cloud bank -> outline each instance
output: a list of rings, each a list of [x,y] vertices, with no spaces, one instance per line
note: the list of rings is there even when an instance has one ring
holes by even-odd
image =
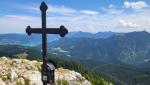
[[[63,6],[57,6],[49,5],[49,8],[47,18],[47,27],[58,27],[61,25],[65,25],[69,32],[76,31],[81,31],[94,33],[99,32],[107,31],[122,32],[141,31],[145,30],[150,32],[150,10],[145,8],[149,7],[149,6],[146,2],[142,1],[137,1],[139,2],[125,2],[120,5],[120,8],[116,8],[116,6],[112,4],[110,6],[109,4],[107,8],[102,8],[102,11],[88,10],[82,9],[78,10],[76,9]],[[17,15],[9,14],[7,15],[0,16],[0,21],[1,33],[25,33],[26,26],[30,25],[30,26],[34,28],[37,27],[41,27],[41,18],[40,16],[28,15],[23,15],[15,14]],[[41,14],[39,9],[32,6],[30,7],[24,7],[20,8],[25,10],[26,11],[31,11],[38,14],[37,15]],[[127,10],[130,9],[129,8],[134,10],[130,12]],[[123,5],[123,9],[122,7]]]
[[[124,7],[127,8],[131,8],[135,10],[140,9],[147,7],[148,7],[148,4],[145,2],[144,1],[132,2],[125,1],[124,3]]]

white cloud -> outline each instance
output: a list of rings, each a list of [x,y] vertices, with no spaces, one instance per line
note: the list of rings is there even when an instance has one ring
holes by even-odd
[[[50,17],[47,18],[47,27],[60,27],[58,26],[63,25],[70,31],[68,32],[74,31],[78,31],[91,32],[93,33],[101,31],[108,31],[112,29],[106,29],[109,28],[112,26],[113,29],[112,22],[110,21],[108,21],[106,17],[101,16],[97,15],[93,16],[85,15],[77,15],[79,16],[74,16],[68,17],[64,16]],[[39,27],[37,28],[41,27],[41,22],[40,17],[27,16],[17,15],[9,15],[1,17],[0,16],[0,21],[1,33],[25,33],[25,30],[28,25],[29,25],[34,28]]]
[[[47,27],[59,27],[60,25],[64,25],[69,31],[69,32],[73,31],[77,31],[92,32],[92,33],[104,31],[108,31],[123,32],[137,31],[146,30],[150,32],[150,15],[148,14],[142,15],[144,14],[122,14],[119,16],[108,14],[98,14],[100,15],[95,15],[91,16],[87,15],[69,16],[52,16],[47,18]],[[29,25],[34,28],[39,27],[37,28],[41,27],[41,18],[39,17],[28,16],[16,15],[8,15],[6,16],[1,16],[0,19],[0,32],[3,33],[25,33],[25,30],[28,25]]]
[[[124,32],[137,31],[146,30],[150,32],[150,10],[146,9],[143,10],[138,12],[128,13],[122,12],[122,10],[120,10],[113,8],[106,8],[102,10],[107,12],[105,13],[101,13],[96,11],[86,10],[78,10],[71,8],[70,8],[63,6],[49,6],[49,9],[48,14],[62,14],[58,16],[59,15],[48,16],[47,19],[47,27],[59,27],[60,25],[64,25],[69,31],[69,32],[73,31],[77,31],[92,32],[92,33],[105,31]],[[0,33],[25,33],[25,30],[28,25],[29,25],[34,28],[39,27],[37,28],[41,27],[41,17],[28,15],[29,16],[19,15],[6,15],[4,16],[0,16]],[[36,12],[39,14],[40,14],[40,10],[32,7],[29,7],[30,11]]]
[[[108,14],[110,14],[115,15],[113,14],[117,15],[121,15],[119,14],[123,13],[124,10],[120,9],[122,10],[120,10],[114,7],[116,6],[113,5],[109,5],[108,8],[102,8],[102,10]]]
[[[1,16],[0,19],[1,17],[0,21],[0,25],[1,29],[0,27],[0,33],[25,33],[25,30],[27,26],[31,24],[31,26],[38,27],[40,26],[40,18],[29,16],[15,15],[7,15],[5,16]]]
[[[69,14],[73,14],[77,12],[77,10],[75,10],[75,9],[63,6],[52,5],[48,5],[48,9],[47,12],[50,13],[59,14],[64,15]],[[17,5],[19,6],[15,6],[15,8],[23,9],[27,9],[27,11],[32,12],[40,13],[38,12],[40,11],[39,7],[28,5],[29,6],[21,5]]]
[[[124,11],[122,10],[118,10],[114,8],[107,8],[109,9],[105,9],[103,10],[110,14],[120,14]]]
[[[48,8],[48,12],[51,13],[65,14],[70,14],[78,12],[74,9],[65,7],[66,6],[57,6],[49,5]]]
[[[92,15],[96,15],[100,13],[96,11],[86,10],[80,10],[80,13]]]
[[[107,7],[110,8],[114,8],[116,7],[112,4],[111,4]]]
[[[141,31],[145,30],[149,32],[150,32],[150,27],[149,29],[150,25],[149,20],[150,22],[149,18],[150,20],[150,15],[149,14],[150,12],[148,12],[144,14],[143,13],[139,13],[127,14],[123,14],[117,18],[116,18],[118,22],[118,24],[120,24],[120,28],[124,29],[128,32],[129,31]],[[117,26],[119,27],[119,25]]]
[[[72,15],[73,13],[73,15],[77,14],[81,14],[94,15],[99,14],[99,12],[98,11],[88,10],[78,10],[71,8],[63,6],[59,6],[55,5],[56,6],[52,5],[48,5],[48,9],[47,12],[53,14],[51,13],[62,15]],[[18,8],[28,9],[28,11],[33,12],[34,11],[39,12],[39,8],[31,6],[20,6],[20,4]]]
[[[119,22],[123,27],[131,28],[135,28],[138,27],[137,24],[133,23],[134,22],[127,21],[120,19]]]
[[[146,2],[142,1],[134,2],[130,2],[126,1],[125,3],[124,1],[124,7],[127,8],[131,8],[135,10],[140,9],[147,7],[148,7],[148,4]]]

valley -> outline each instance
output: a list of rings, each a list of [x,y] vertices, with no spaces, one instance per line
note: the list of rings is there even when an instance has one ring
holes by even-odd
[[[65,68],[66,66],[70,68],[71,66],[68,65],[63,65],[63,64],[63,63],[58,62],[59,59],[63,59],[69,61],[73,61],[77,62],[81,64],[90,71],[91,71],[97,74],[101,77],[108,81],[112,82],[115,85],[149,85],[150,81],[149,82],[150,76],[150,33],[143,31],[139,32],[121,33],[115,33],[109,37],[105,37],[101,38],[97,36],[103,36],[101,35],[83,33],[82,35],[81,31],[82,37],[77,36],[78,34],[79,33],[75,33],[65,38],[63,38],[52,40],[49,41],[48,46],[49,58],[50,58],[58,63],[62,64]],[[37,45],[33,46],[25,46],[18,43],[13,42],[12,40],[8,38],[7,42],[15,43],[16,44],[1,43],[0,48],[0,56],[8,56],[13,58],[17,58],[16,54],[26,53],[27,54],[27,58],[31,60],[41,60],[41,47],[40,42],[42,41],[38,41],[39,43]],[[22,38],[20,38],[19,42],[23,42],[28,45],[28,42],[24,42],[23,36]],[[94,36],[98,37],[99,38],[91,37],[84,37],[87,35]],[[37,42],[37,41],[36,39],[35,41],[31,39],[32,43]],[[82,71],[84,75],[86,71]],[[47,39],[49,40],[52,36]],[[2,42],[1,40],[0,38],[0,42]],[[14,40],[15,42],[15,37]]]

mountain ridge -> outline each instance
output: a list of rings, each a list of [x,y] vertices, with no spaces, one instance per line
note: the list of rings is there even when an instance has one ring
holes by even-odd
[[[64,56],[68,55],[76,57],[80,59],[102,59],[106,60],[113,59],[118,60],[127,64],[136,64],[138,65],[143,63],[148,64],[144,62],[150,59],[150,57],[147,55],[150,55],[150,33],[144,31],[142,32],[133,32],[119,35],[115,35],[110,37],[106,39],[100,39],[102,38],[97,39],[85,38],[66,38],[51,42],[48,44],[48,48],[51,53],[60,54],[64,54]],[[148,66],[149,64],[146,66]],[[57,49],[58,48],[60,49]]]
[[[33,46],[31,47],[41,44],[41,35],[34,34],[31,36],[26,35],[28,34],[17,34],[11,33],[13,34],[8,33],[10,34],[0,34],[0,45],[7,45],[5,44],[16,45],[29,46]],[[85,38],[96,38],[94,39],[99,38],[107,38],[117,33],[111,32],[100,32],[95,34],[84,32],[71,32],[65,37],[74,38],[82,38],[80,37]],[[61,39],[58,35],[48,35],[47,40],[49,42],[50,42]]]

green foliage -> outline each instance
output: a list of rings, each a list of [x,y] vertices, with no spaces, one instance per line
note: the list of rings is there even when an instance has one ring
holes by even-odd
[[[22,85],[21,81],[19,81],[15,84],[18,85]]]
[[[39,49],[32,47],[23,46],[15,45],[0,45],[0,56],[8,56],[12,58],[16,58],[17,57],[16,54],[20,54],[24,53],[28,54],[29,57],[26,58],[31,59],[35,59],[41,55],[41,53]]]
[[[116,35],[113,36],[109,38],[104,39],[82,38],[68,38],[62,39],[52,42],[51,41],[48,45],[48,50],[50,53],[54,53],[58,55],[64,56],[71,55],[72,58],[86,60],[97,60],[105,62],[107,62],[110,60],[112,60],[116,62],[121,62],[132,65],[135,65],[139,67],[141,65],[142,68],[144,66],[149,68],[150,64],[144,62],[146,61],[144,60],[149,61],[150,57],[149,58],[150,52],[149,46],[150,44],[150,33],[143,31],[141,32],[134,32]],[[58,47],[68,52],[68,54],[64,53],[54,50],[54,48],[58,48]]]
[[[16,57],[20,59],[27,59],[28,55],[27,53],[23,52],[24,53],[17,54]]]
[[[149,72],[150,70],[146,69],[145,70],[144,72],[144,67],[142,70],[138,68],[135,67],[122,64],[106,63],[108,64],[97,64],[100,66],[94,67],[93,68],[95,72],[96,70],[96,72],[101,74],[101,76],[105,79],[107,79],[107,81],[111,81],[114,85],[137,85],[142,82],[143,84],[144,85],[149,85],[150,81],[149,80],[150,76],[150,72]],[[145,76],[146,75],[148,76]]]
[[[86,68],[84,68],[86,67],[82,65],[78,62],[76,62],[72,60],[64,60],[59,58],[55,56],[56,57],[50,57],[50,59],[54,61],[54,63],[55,61],[58,67],[62,67],[67,69],[74,70],[82,74],[86,79],[90,81],[92,85],[109,85],[112,84],[106,81],[106,80],[101,77],[102,76],[97,73],[93,72],[93,71]],[[60,82],[59,80],[58,83]]]
[[[150,52],[149,48],[150,44],[150,34],[146,32],[131,32],[133,33],[128,33],[110,37],[110,38],[105,39],[101,39],[81,38],[71,38],[59,39],[61,40],[51,42],[48,46],[49,52],[52,53],[57,53],[57,55],[62,55],[60,56],[66,57],[66,54],[52,50],[54,48],[59,47],[64,50],[69,52],[69,56],[70,55],[77,60],[80,60],[83,64],[83,61],[87,62],[85,64],[88,68],[78,63],[71,60],[63,60],[59,58],[51,57],[51,59],[55,61],[58,66],[58,67],[62,67],[77,71],[79,72],[90,81],[91,81],[93,85],[104,85],[108,84],[112,84],[106,81],[111,81],[114,85],[139,85],[137,84],[145,85],[149,85],[150,83],[149,78],[150,80],[150,71],[148,68],[144,69],[143,67],[149,67],[150,66],[149,59]],[[24,46],[12,45],[0,45],[0,56],[6,56],[15,57],[14,54],[26,53],[29,55],[28,59],[36,59],[40,61],[42,61],[42,57],[40,57],[41,53],[39,49],[32,47],[34,48]],[[132,67],[128,65],[126,65],[126,64],[130,64],[131,65],[135,65],[142,68],[138,69],[134,69],[137,67]],[[119,65],[123,63],[127,63],[122,65]],[[95,62],[90,62],[93,60]],[[147,61],[145,64],[145,60]]]
[[[30,80],[28,79],[24,79],[25,81],[25,85],[30,85]]]
[[[68,81],[66,80],[57,80],[56,83],[57,81],[57,85],[69,85]]]
[[[5,81],[7,80],[7,77],[2,77],[2,80]]]

